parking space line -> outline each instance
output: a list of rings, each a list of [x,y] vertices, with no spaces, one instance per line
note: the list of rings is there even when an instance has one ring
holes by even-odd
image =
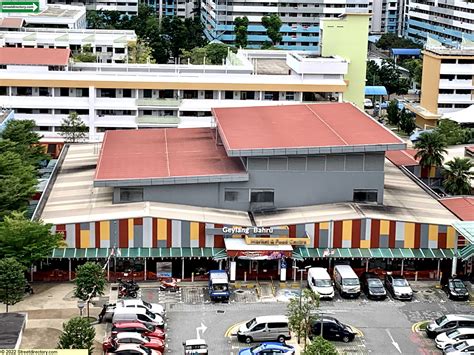
[[[228,328],[224,335],[226,337],[231,337],[234,332],[235,331],[242,325],[246,323],[245,321],[241,322],[240,322],[233,325]]]

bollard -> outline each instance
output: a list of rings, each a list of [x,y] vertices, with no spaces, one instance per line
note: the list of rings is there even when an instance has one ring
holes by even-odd
[[[418,275],[418,271],[416,271],[415,274],[415,281],[417,281]]]
[[[192,272],[191,277],[191,282],[194,283],[194,272]]]
[[[245,270],[244,275],[244,282],[248,281],[247,280],[247,273]]]

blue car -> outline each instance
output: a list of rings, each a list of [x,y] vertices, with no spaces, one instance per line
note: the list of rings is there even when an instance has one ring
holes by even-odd
[[[285,354],[290,355],[295,354],[295,350],[292,346],[276,342],[267,342],[259,345],[254,346],[250,348],[243,349],[239,351],[239,355],[258,355]]]

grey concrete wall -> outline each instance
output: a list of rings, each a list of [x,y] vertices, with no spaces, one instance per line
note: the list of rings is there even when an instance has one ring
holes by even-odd
[[[383,203],[384,168],[384,154],[358,155],[333,155],[313,157],[275,158],[249,158],[247,162],[250,178],[248,182],[185,185],[169,185],[144,187],[144,200],[238,210],[248,211],[250,207],[250,189],[274,189],[274,207],[279,208],[352,201],[354,189],[369,189],[378,191],[378,203]],[[225,190],[238,191],[238,197],[237,201],[225,201]],[[114,201],[119,202],[118,188],[115,188]]]

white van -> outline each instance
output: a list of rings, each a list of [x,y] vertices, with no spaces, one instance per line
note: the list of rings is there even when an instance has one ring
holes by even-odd
[[[333,283],[326,269],[321,267],[315,267],[309,269],[307,278],[308,286],[314,293],[319,295],[320,299],[326,298],[333,299],[334,295],[334,290]]]
[[[353,270],[349,265],[336,265],[334,269],[334,279],[336,288],[338,289],[341,296],[355,297],[355,298],[359,297],[361,291],[360,287],[360,283],[359,279],[356,274]]]
[[[281,315],[275,315],[273,316],[267,316],[257,317],[252,319],[239,327],[237,334],[237,339],[241,342],[251,343],[255,341],[277,341],[281,343],[285,342],[287,340],[291,339],[291,337],[288,325],[288,317]]]
[[[164,327],[164,323],[163,318],[159,315],[151,312],[144,308],[116,308],[112,319],[112,323],[123,321],[133,321],[137,320],[144,323],[148,323],[158,327]]]

